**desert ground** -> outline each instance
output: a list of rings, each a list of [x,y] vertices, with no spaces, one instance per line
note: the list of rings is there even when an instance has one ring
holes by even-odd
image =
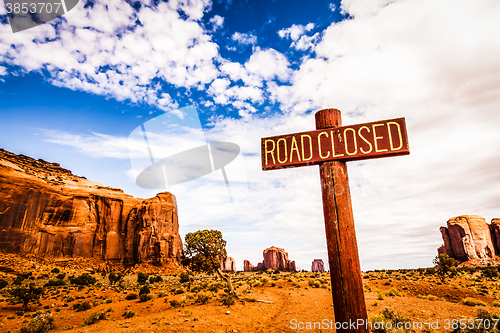
[[[54,332],[230,332],[334,332],[334,320],[329,273],[295,272],[230,272],[238,298],[225,297],[225,284],[216,275],[188,274],[179,266],[168,274],[157,268],[138,266],[128,269],[123,277],[103,273],[33,257],[23,257],[0,253],[0,332],[43,332],[49,329]],[[493,267],[461,267],[457,276],[442,282],[431,269],[389,270],[362,272],[368,316],[374,322],[401,322],[414,327],[397,332],[450,332],[460,324],[478,326],[480,322],[468,319],[489,318],[485,323],[492,327],[497,321],[496,313],[500,313],[498,269]],[[29,307],[23,312],[23,303],[14,296],[14,290],[31,284],[35,287],[43,287],[43,294],[27,303]],[[377,332],[392,331],[378,328]]]

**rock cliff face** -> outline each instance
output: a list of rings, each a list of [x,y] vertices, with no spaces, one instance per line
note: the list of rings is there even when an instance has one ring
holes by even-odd
[[[56,163],[50,163],[21,155],[15,155],[0,148],[0,249],[6,252],[53,257],[87,257],[102,260],[122,261],[127,264],[146,262],[156,264],[161,264],[170,261],[179,261],[182,249],[182,243],[178,231],[177,209],[175,197],[167,192],[158,194],[155,198],[141,199],[124,194],[122,190],[105,187],[98,183],[74,175],[68,170],[62,168]]]
[[[440,229],[444,243],[438,250],[438,253],[444,253],[462,262],[471,260],[482,261],[486,261],[494,259],[500,253],[499,249],[500,231],[500,219],[493,219],[491,224],[487,224],[483,217],[475,215],[463,215],[452,218],[447,222],[447,227],[441,227]]]
[[[324,267],[324,263],[323,263],[322,259],[314,259],[311,266],[311,271],[314,272],[323,272],[325,271]]]
[[[295,261],[288,260],[288,253],[286,253],[284,249],[272,246],[271,248],[268,248],[263,251],[264,262],[260,263],[255,267],[247,260],[244,261],[244,270],[247,271],[272,270],[280,270],[282,271],[287,270],[291,270],[295,271],[296,269]]]
[[[236,267],[234,259],[232,257],[228,257],[224,260],[221,260],[221,270],[224,271],[236,271]]]

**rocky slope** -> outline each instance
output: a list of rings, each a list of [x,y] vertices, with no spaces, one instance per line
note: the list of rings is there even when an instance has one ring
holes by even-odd
[[[447,221],[447,227],[441,227],[440,229],[444,243],[438,250],[438,253],[444,253],[462,262],[469,261],[476,261],[479,263],[487,261],[495,260],[500,253],[500,219],[493,219],[491,224],[487,224],[485,218],[477,215],[463,215],[452,218]]]
[[[182,249],[182,243],[178,231],[177,207],[175,197],[168,192],[160,193],[155,198],[145,199],[135,198],[118,189],[113,189],[74,175],[68,170],[61,168],[58,164],[35,159],[22,155],[15,155],[0,148],[0,249],[5,252],[60,258],[69,257],[87,257],[96,259],[118,261],[129,264],[146,262],[156,264],[175,261],[179,261]]]
[[[291,261],[288,257],[288,253],[283,249],[272,246],[272,247],[265,249],[263,253],[264,260],[256,266],[253,266],[248,260],[244,260],[244,271],[249,271],[272,270],[279,270],[283,271],[287,270],[291,270],[295,271],[296,269],[295,261]]]

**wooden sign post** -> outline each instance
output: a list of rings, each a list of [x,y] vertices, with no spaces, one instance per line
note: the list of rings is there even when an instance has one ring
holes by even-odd
[[[262,169],[268,170],[319,164],[320,168],[321,183],[327,244],[336,327],[338,332],[368,332],[366,308],[354,224],[346,161],[402,155],[408,155],[409,151],[405,120],[402,118],[342,127],[340,111],[336,109],[322,109],[315,114],[316,131],[304,132],[261,139]]]

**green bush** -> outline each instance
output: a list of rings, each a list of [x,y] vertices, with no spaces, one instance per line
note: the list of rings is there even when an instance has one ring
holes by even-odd
[[[470,297],[468,297],[462,300],[462,304],[470,306],[478,306],[476,305],[486,306],[486,303],[477,299]]]
[[[235,304],[235,299],[237,298],[233,295],[229,294],[224,294],[220,297],[220,301],[221,300],[223,305],[230,307],[230,306]]]
[[[54,319],[49,311],[48,313],[40,314],[31,320],[26,326],[22,327],[19,331],[21,333],[43,333],[48,332],[55,327],[54,323]]]
[[[32,282],[28,287],[22,286],[16,288],[10,291],[11,296],[12,296],[18,300],[23,303],[23,311],[27,310],[28,304],[31,302],[38,302],[40,298],[44,291],[42,287],[36,287]]]
[[[153,299],[154,297],[154,295],[150,293],[146,293],[148,294],[143,294],[139,296],[141,302],[145,302]]]
[[[66,274],[67,273],[60,273],[56,275],[56,279],[64,280],[63,279],[65,278]]]
[[[197,299],[194,301],[197,303],[205,304],[212,298],[210,294],[208,293],[198,293],[197,295]]]
[[[93,313],[88,317],[84,319],[83,325],[91,325],[98,322],[99,321],[105,319],[105,313],[103,312],[96,312],[94,313]]]
[[[159,275],[155,275],[157,276],[152,276],[149,278],[149,282],[152,283],[156,283],[163,282],[163,278]]]
[[[61,279],[56,279],[54,280],[50,280],[44,285],[45,287],[56,286],[62,286],[66,285],[65,281]]]
[[[146,294],[149,294],[150,292],[150,288],[146,285],[142,287],[141,288],[139,292],[139,296]]]
[[[81,311],[85,311],[92,308],[92,304],[90,302],[86,301],[85,302],[81,302],[73,304],[73,310],[77,311],[77,312]]]
[[[109,274],[108,277],[109,280],[112,285],[116,284],[118,282],[123,279],[124,274],[120,272],[119,273],[115,273],[113,272]]]
[[[462,329],[458,328],[453,331],[453,333],[478,333],[495,332],[495,333],[499,332],[498,324],[496,325],[500,318],[498,315],[490,313],[486,310],[482,309],[478,309],[477,314],[477,319],[469,319],[474,321],[474,328],[468,328]],[[466,323],[469,323],[468,319]]]
[[[85,273],[75,278],[71,278],[70,281],[73,284],[82,286],[86,286],[95,284],[97,281],[95,277],[89,275],[88,273]]]
[[[1,278],[3,279],[0,279],[0,290],[4,288],[9,285],[9,282],[5,279]]]
[[[128,300],[133,300],[139,298],[138,294],[136,293],[130,293],[126,295],[125,299]]]
[[[133,311],[125,311],[122,315],[122,317],[127,318],[131,318],[135,316],[135,312]]]
[[[372,328],[373,332],[380,333],[386,333],[394,331],[395,333],[396,330],[387,329],[388,326],[395,328],[398,323],[402,323],[403,328],[397,331],[403,333],[410,332],[412,331],[404,328],[404,323],[411,323],[411,321],[403,316],[388,308],[386,308],[378,314],[373,316],[369,319],[370,325],[367,326]],[[390,321],[391,325],[387,325]]]
[[[55,269],[54,267],[51,271],[51,273],[57,274],[61,272],[60,271],[57,267]]]
[[[182,272],[180,275],[180,283],[190,282],[188,281],[190,281],[189,274]]]
[[[148,281],[149,275],[145,273],[139,272],[138,274],[137,283],[140,284],[144,284]]]

